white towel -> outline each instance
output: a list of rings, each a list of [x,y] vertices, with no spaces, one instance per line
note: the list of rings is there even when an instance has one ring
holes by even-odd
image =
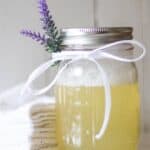
[[[57,145],[56,138],[55,122],[56,118],[55,113],[55,107],[54,98],[53,98],[46,96],[36,97],[33,101],[33,97],[29,97],[29,99],[27,104],[24,100],[22,101],[18,101],[18,95],[22,86],[23,85],[20,85],[7,91],[0,95],[0,150],[48,150],[55,149]]]

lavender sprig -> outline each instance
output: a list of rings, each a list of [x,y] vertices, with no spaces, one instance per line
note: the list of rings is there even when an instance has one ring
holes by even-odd
[[[21,33],[22,35],[32,38],[32,39],[37,41],[39,42],[47,48],[45,49],[49,52],[56,52],[61,51],[61,45],[63,38],[60,33],[57,27],[56,26],[51,14],[50,13],[49,9],[48,8],[48,4],[47,6],[46,0],[38,0],[38,5],[40,16],[41,14],[40,20],[42,21],[42,25],[45,33],[46,34],[42,36],[40,33],[33,32],[29,30],[22,30]]]
[[[62,37],[59,33],[59,31],[55,25],[55,22],[53,21],[52,14],[51,16],[49,9],[48,11],[48,6],[46,2],[46,0],[40,0],[38,1],[39,5],[39,11],[41,16],[40,20],[42,21],[43,28],[47,36],[49,37],[47,41],[47,49],[49,52],[54,51],[52,52],[60,51],[60,46],[62,42]]]
[[[50,30],[49,29],[49,27],[51,27],[53,23],[54,25],[54,20],[53,22],[52,17],[49,13],[48,6],[46,2],[46,0],[39,0],[38,3],[39,7],[38,5],[39,11],[39,12],[41,16],[40,20],[42,21],[43,25],[43,29],[46,31]]]
[[[38,42],[42,45],[46,44],[47,42],[47,38],[46,40],[45,35],[41,35],[40,33],[33,32],[29,30],[23,30],[22,29],[21,34],[27,37],[29,37]]]

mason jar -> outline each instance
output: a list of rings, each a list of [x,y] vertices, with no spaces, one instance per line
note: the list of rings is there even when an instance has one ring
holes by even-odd
[[[95,137],[102,125],[104,117],[105,106],[105,100],[104,87],[101,76],[96,65],[92,62],[88,60],[82,59],[68,65],[68,66],[62,73],[57,82],[55,87],[56,107],[56,127],[58,146],[58,150],[137,150],[139,137],[140,121],[140,105],[136,67],[134,63],[126,63],[104,58],[103,59],[97,60],[101,65],[106,73],[111,87],[111,92],[112,106],[108,126],[104,134],[101,139],[96,139]],[[63,51],[90,51],[106,44],[122,40],[132,40],[132,28],[128,27],[114,27],[112,28],[92,28],[62,29],[62,34],[64,38],[62,46]],[[130,44],[123,44],[117,47],[113,47],[112,51],[118,55],[124,55],[122,51],[126,51],[126,56],[132,56],[134,47]],[[68,61],[63,61],[59,66],[60,70]]]

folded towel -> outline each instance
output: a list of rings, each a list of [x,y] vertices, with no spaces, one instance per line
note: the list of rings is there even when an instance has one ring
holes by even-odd
[[[27,103],[23,101],[18,101],[17,97],[19,92],[20,92],[21,85],[7,91],[0,95],[0,150],[53,150],[57,149],[55,122],[56,123],[55,105],[54,98],[47,96],[35,97],[33,101],[31,96],[29,101],[28,99],[28,103]]]

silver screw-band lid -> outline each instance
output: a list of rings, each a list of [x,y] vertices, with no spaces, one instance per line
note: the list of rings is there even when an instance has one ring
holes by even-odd
[[[87,49],[94,48],[98,46],[113,42],[121,40],[129,40],[133,38],[132,34],[133,30],[133,28],[131,27],[100,27],[98,28],[72,28],[62,29],[61,32],[62,36],[63,34],[64,39],[62,45],[62,47],[67,48],[71,48],[78,49],[83,48],[83,47]]]

